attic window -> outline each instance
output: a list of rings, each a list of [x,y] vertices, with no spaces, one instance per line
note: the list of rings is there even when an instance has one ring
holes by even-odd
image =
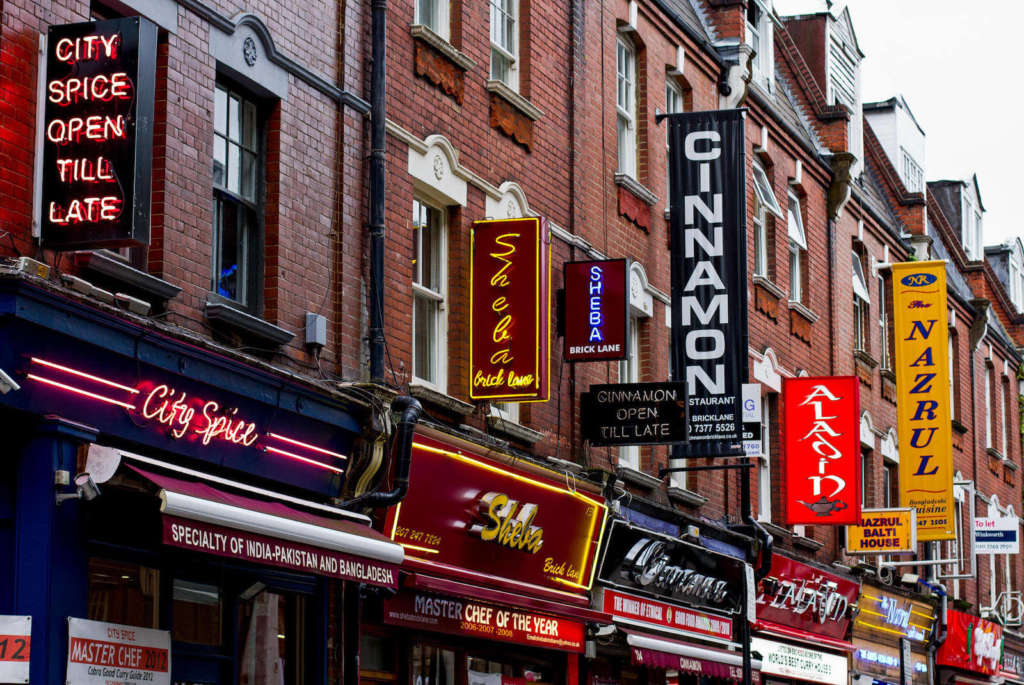
[[[747,5],[745,41],[753,49],[754,55],[752,61],[752,77],[761,86],[770,90],[773,77],[773,41],[771,16],[763,0],[749,0]]]

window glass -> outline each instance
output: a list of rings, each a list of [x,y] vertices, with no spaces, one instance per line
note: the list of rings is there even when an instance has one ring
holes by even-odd
[[[870,297],[867,286],[862,263],[860,256],[856,252],[852,252],[852,259],[853,283],[853,290],[855,297],[861,299],[866,303],[870,303]]]
[[[797,244],[801,249],[806,250],[807,246],[799,199],[791,193],[788,196],[788,210],[787,214],[788,226],[788,233],[790,240]]]
[[[791,240],[789,241],[790,291],[790,300],[796,302],[801,302],[803,290],[802,285],[802,272],[801,249]]]
[[[752,168],[755,193],[759,201],[770,211],[780,218],[784,216],[774,193],[770,182],[765,171],[760,165],[755,163]]]
[[[467,655],[467,665],[468,685],[512,685],[520,683],[529,683],[539,685],[546,685],[554,682],[554,674],[549,667],[540,664],[506,661],[495,661],[489,658]]]
[[[157,628],[160,590],[159,570],[131,563],[99,558],[90,558],[88,566],[88,619],[141,627]]]
[[[617,115],[618,172],[635,178],[636,172],[637,143],[635,125],[636,114],[635,109],[635,85],[636,66],[634,49],[624,36],[618,36],[617,42]]]
[[[518,89],[518,81],[516,71],[517,45],[517,29],[516,25],[518,9],[518,0],[490,0],[491,39],[491,78],[502,82],[514,89]]]
[[[413,377],[438,387],[444,384],[444,371],[442,359],[444,348],[444,324],[445,274],[444,261],[445,217],[443,211],[418,200],[413,201],[414,256],[413,275]]]
[[[220,589],[217,585],[208,584],[175,578],[173,584],[173,622],[172,636],[175,641],[219,647],[222,643],[221,621],[222,617],[221,605],[222,601]]]
[[[306,682],[305,635],[305,597],[300,595],[289,595],[263,590],[249,598],[243,597],[239,607],[238,622],[238,634],[241,642],[239,664],[239,685],[297,685]]]
[[[456,680],[455,673],[455,652],[430,645],[416,643],[413,647],[410,667],[411,685],[455,685]]]

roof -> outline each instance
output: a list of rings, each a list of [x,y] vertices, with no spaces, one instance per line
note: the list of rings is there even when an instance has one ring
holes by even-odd
[[[655,4],[660,5],[663,10],[672,15],[674,19],[692,30],[703,39],[710,42],[717,40],[717,35],[704,9],[698,2],[696,7],[692,0],[655,0]]]
[[[964,276],[956,266],[955,261],[951,256],[943,239],[939,238],[932,241],[932,248],[935,259],[946,260],[947,287],[963,302],[968,304],[975,296]],[[928,233],[932,236],[940,236],[939,230],[933,225],[930,215],[928,221]]]
[[[868,103],[863,103],[862,107],[865,112],[887,109],[894,109],[897,107],[904,109],[922,135],[926,135],[924,130],[916,118],[902,94],[898,94],[886,100]]]

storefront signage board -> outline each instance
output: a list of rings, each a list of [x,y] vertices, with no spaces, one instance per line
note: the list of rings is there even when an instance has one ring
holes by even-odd
[[[844,641],[849,623],[847,608],[857,600],[860,584],[836,574],[796,561],[775,553],[772,557],[771,573],[759,582],[756,603],[758,621],[766,621]]]
[[[947,636],[945,642],[940,646],[936,655],[936,664],[963,669],[990,676],[998,673],[1001,664],[1003,641],[1002,626],[994,622],[952,609],[947,609]]]
[[[149,244],[157,28],[154,24],[138,16],[49,27],[46,60],[46,96],[44,120],[41,225],[43,246],[59,250]]]
[[[499,462],[451,444],[418,434],[414,439],[409,492],[399,505],[389,510],[385,530],[393,540],[405,548],[406,565],[479,583],[495,580],[523,586],[515,591],[529,594],[539,588],[584,596],[592,584],[596,554],[606,515],[604,500],[598,495],[586,494],[561,482],[515,470]]]
[[[720,616],[622,592],[608,588],[603,588],[601,602],[602,610],[615,618],[633,625],[680,634],[727,641],[731,641],[733,636],[733,623],[731,618]]]
[[[856,648],[852,654],[852,667],[857,672],[870,675],[877,680],[881,680],[894,683],[900,682],[901,670],[901,650],[891,644],[862,640],[854,638]],[[928,675],[927,655],[923,652],[917,652],[910,650],[909,673],[912,682],[921,685],[926,685],[930,682]]]
[[[948,349],[948,321],[945,261],[895,263],[892,267],[895,356],[895,372],[897,380],[900,506],[916,509],[917,515],[917,533],[920,541],[955,540],[951,419],[949,403]]]
[[[848,682],[848,664],[846,656],[813,650],[789,644],[753,637],[751,641],[751,648],[762,655],[762,673],[766,674],[798,679],[809,682],[833,685]]]
[[[742,560],[675,538],[634,526],[625,521],[616,519],[611,525],[600,565],[600,580],[603,585],[631,594],[638,594],[693,607],[733,614],[740,611],[740,595],[747,582],[746,565]]]
[[[974,542],[976,554],[1020,554],[1019,531],[1020,523],[1018,517],[979,518],[974,518]]]
[[[837,525],[858,523],[860,511],[860,497],[859,380],[853,376],[838,377],[818,377],[784,378],[782,388],[782,434],[785,481],[786,523],[790,524]]]
[[[164,515],[162,542],[167,545],[242,561],[274,566],[286,569],[395,589],[398,583],[398,567],[384,562],[343,554],[335,551],[202,522]]]
[[[1024,655],[1004,651],[1001,664],[1001,671],[1000,675],[1017,680],[1024,678]]]
[[[721,110],[667,115],[669,142],[669,179],[672,343],[674,379],[687,384],[689,443],[676,449],[673,458],[741,455],[741,387],[747,378],[747,313],[744,132],[744,110]]]
[[[602,361],[625,359],[628,355],[629,266],[626,259],[597,261],[569,262],[564,264],[564,359],[571,362]]]
[[[846,527],[847,538],[846,551],[850,554],[896,554],[915,553],[917,549],[916,528],[916,516],[913,510],[907,509],[862,509],[859,525],[850,525]]]
[[[581,393],[581,429],[583,438],[593,446],[664,444],[682,444],[686,439],[686,407],[685,384],[674,382],[662,383],[647,383],[592,385],[589,392]]]
[[[550,240],[546,221],[542,218],[530,218],[475,221],[471,233],[469,349],[470,353],[469,396],[473,400],[490,399],[505,402],[545,401],[549,398],[550,316]]]
[[[584,624],[577,621],[483,603],[467,599],[416,592],[404,592],[384,602],[384,622],[417,630],[429,630],[469,638],[480,638],[528,646],[575,652],[584,652]]]
[[[31,616],[11,616],[0,616],[0,683],[28,683],[31,654]]]
[[[853,634],[881,642],[891,642],[899,638],[907,638],[914,647],[923,648],[929,638],[932,627],[937,617],[936,610],[932,605],[905,597],[901,595],[865,584],[862,588],[857,602],[858,610],[854,623]]]
[[[66,682],[78,685],[105,685],[110,682],[143,682],[155,685],[170,685],[171,659],[171,647],[170,632],[166,631],[74,618],[68,618],[69,642]]]

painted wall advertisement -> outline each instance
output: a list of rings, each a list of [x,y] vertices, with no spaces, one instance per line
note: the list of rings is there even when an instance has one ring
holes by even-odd
[[[149,242],[154,97],[157,31],[155,25],[140,16],[49,27],[46,61],[46,92],[43,153],[41,227],[43,244],[50,249],[60,249],[145,244]]]
[[[859,524],[847,526],[847,538],[846,551],[850,554],[877,554],[881,553],[892,554],[915,553],[917,549],[916,528],[916,517],[914,511],[910,509],[889,508],[891,509],[862,509]]]
[[[31,616],[0,616],[0,683],[28,683],[31,654]]]
[[[791,524],[834,525],[858,523],[860,517],[859,379],[850,377],[819,377],[785,378],[783,382],[782,426],[786,481],[786,523]]]
[[[469,393],[472,400],[491,399],[509,402],[546,401],[549,395],[550,319],[550,245],[546,221],[538,217],[515,219],[475,221],[471,233],[470,292],[470,328],[469,332],[470,366]]]
[[[67,683],[74,685],[106,685],[110,682],[143,682],[155,685],[170,685],[171,655],[170,631],[166,631],[74,618],[68,618],[69,642],[67,672]]]
[[[668,115],[670,182],[671,317],[674,381],[685,381],[689,408],[689,444],[674,449],[673,458],[741,455],[741,386],[747,378],[747,347],[745,185],[743,110],[722,110]]]
[[[936,661],[938,665],[955,667],[987,675],[996,675],[1000,668],[1003,651],[1002,625],[957,610],[947,609],[947,638],[937,652]]]
[[[1020,550],[1019,539],[1019,529],[1020,523],[1018,517],[1008,517],[984,518],[974,518],[974,528],[975,554],[1019,554]]]
[[[625,259],[595,261],[568,262],[563,265],[564,281],[564,360],[574,362],[618,360],[628,357],[627,321],[629,304],[628,263]]]
[[[892,267],[895,356],[895,373],[897,377],[900,506],[916,509],[917,533],[919,541],[955,539],[951,422],[949,402],[947,293],[944,261],[895,263]]]

